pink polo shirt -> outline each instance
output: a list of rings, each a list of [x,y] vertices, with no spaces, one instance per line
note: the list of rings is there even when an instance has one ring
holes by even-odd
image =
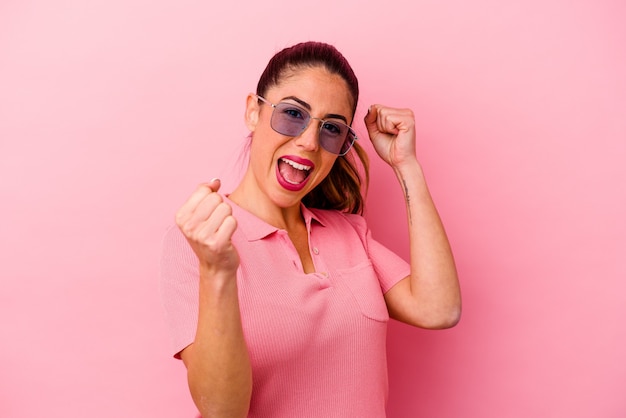
[[[405,261],[373,239],[363,217],[333,211],[302,208],[309,236],[310,249],[316,273],[304,274],[300,259],[286,232],[270,225],[226,199],[231,206],[239,225],[232,240],[239,253],[241,262],[237,275],[243,329],[252,364],[253,386],[249,417],[287,418],[300,417],[344,417],[377,418],[384,417],[387,395],[386,329],[389,317],[382,294],[411,272]],[[170,327],[175,355],[194,341],[198,315],[198,260],[178,228],[173,227],[165,235],[162,262],[161,292]]]

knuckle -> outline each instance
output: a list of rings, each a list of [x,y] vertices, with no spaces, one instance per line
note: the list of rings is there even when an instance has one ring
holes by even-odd
[[[208,249],[212,252],[217,252],[218,250],[218,243],[214,236],[206,236],[202,241],[203,243],[206,247]]]
[[[183,234],[184,235],[188,238],[193,238],[194,232],[193,228],[190,225],[186,224],[182,224],[184,225],[179,225],[179,227]]]
[[[211,199],[213,202],[218,203],[222,203],[223,201],[222,197],[220,194],[213,192],[207,197],[207,199]]]
[[[231,216],[232,214],[232,208],[225,202],[221,201],[218,206],[218,207],[225,215],[226,216]]]

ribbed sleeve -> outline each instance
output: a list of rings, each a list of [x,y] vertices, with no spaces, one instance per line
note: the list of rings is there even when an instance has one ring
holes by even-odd
[[[180,351],[193,342],[197,328],[199,291],[198,282],[199,277],[198,260],[180,230],[176,227],[170,227],[163,238],[160,274],[160,289],[163,306],[165,310],[167,323],[170,331],[172,353],[177,359]]]

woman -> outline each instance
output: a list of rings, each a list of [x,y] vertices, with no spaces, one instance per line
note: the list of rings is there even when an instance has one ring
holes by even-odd
[[[412,111],[372,104],[364,120],[377,154],[394,169],[405,197],[410,238],[410,265],[372,239],[361,213],[363,204],[357,159],[367,171],[367,156],[355,141],[356,135],[350,127],[358,101],[358,82],[345,58],[333,46],[309,41],[281,51],[271,59],[258,84],[256,94],[248,95],[244,120],[251,133],[250,160],[242,181],[228,197],[219,193],[219,179],[200,186],[176,214],[177,228],[171,228],[165,239],[162,266],[162,294],[174,336],[175,356],[182,359],[188,371],[188,384],[195,404],[204,417],[384,417],[387,395],[386,328],[389,317],[423,328],[447,328],[459,321],[461,300],[454,262],[445,232],[430,196],[415,151],[415,124]]]

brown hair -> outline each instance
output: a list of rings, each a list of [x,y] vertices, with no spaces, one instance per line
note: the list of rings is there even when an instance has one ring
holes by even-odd
[[[356,141],[352,148],[346,155],[338,157],[326,178],[314,189],[303,198],[303,202],[307,207],[323,209],[334,209],[352,213],[362,214],[364,209],[364,197],[361,190],[366,189],[369,181],[369,162],[366,152]],[[356,111],[359,92],[358,81],[351,67],[346,59],[334,46],[319,42],[304,42],[284,49],[275,54],[269,62],[259,80],[256,93],[260,96],[264,96],[268,89],[279,84],[284,76],[291,72],[303,67],[321,67],[333,74],[338,75],[344,79],[352,97],[352,118]],[[362,175],[366,176],[364,184]]]

